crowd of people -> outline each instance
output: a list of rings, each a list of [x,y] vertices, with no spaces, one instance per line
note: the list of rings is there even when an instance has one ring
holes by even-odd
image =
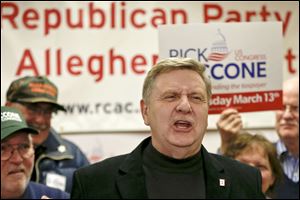
[[[216,125],[220,134],[221,142],[218,154],[209,153],[202,143],[204,136],[207,131],[209,103],[212,93],[210,80],[206,75],[204,65],[195,60],[188,58],[166,58],[154,65],[148,73],[144,81],[140,109],[145,125],[150,127],[151,136],[142,141],[131,153],[109,158],[91,165],[83,152],[73,143],[67,140],[55,131],[51,125],[52,114],[60,111],[65,112],[65,108],[58,102],[58,90],[56,85],[44,76],[26,76],[13,81],[7,91],[5,106],[1,106],[1,198],[51,198],[58,199],[77,198],[81,199],[140,198],[170,198],[174,199],[183,198],[254,198],[299,198],[299,77],[293,78],[283,82],[283,109],[276,111],[276,122],[275,127],[279,140],[275,143],[270,142],[264,136],[244,130],[243,123],[240,113],[234,108],[229,108],[223,111]]]
[[[24,118],[29,126],[37,130],[39,134],[30,136],[35,154],[32,158],[34,162],[30,173],[29,179],[33,182],[42,184],[52,188],[56,188],[69,194],[71,193],[73,175],[74,171],[79,168],[90,164],[83,152],[73,143],[65,139],[52,128],[51,125],[52,114],[59,111],[65,111],[64,107],[57,102],[58,96],[58,90],[55,84],[46,77],[42,76],[26,76],[13,81],[8,88],[6,98],[5,108],[14,108],[18,110]],[[2,109],[1,111],[1,147],[6,140],[2,141],[2,122]],[[15,167],[22,166],[23,162],[18,162]],[[7,181],[3,182],[1,178],[1,185],[7,185]],[[4,166],[1,161],[1,171]],[[1,188],[1,197],[4,198]],[[15,186],[11,188],[17,189]]]
[[[283,172],[283,175],[281,181],[277,181],[273,189],[273,194],[274,198],[284,198],[291,199],[289,198],[298,199],[299,197],[299,77],[295,77],[285,81],[283,85],[283,106],[281,110],[276,111],[275,127],[279,140],[273,144],[276,149],[276,158],[280,161]],[[226,150],[231,142],[238,136],[243,129],[241,116],[236,109],[226,109],[221,114],[217,125],[221,138],[221,145],[219,149],[219,154],[223,154]]]

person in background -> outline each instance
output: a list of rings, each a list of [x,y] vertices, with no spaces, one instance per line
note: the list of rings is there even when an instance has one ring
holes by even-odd
[[[32,137],[35,148],[35,165],[31,180],[37,182],[69,192],[71,191],[73,172],[77,169],[84,166],[89,165],[89,161],[79,148],[73,143],[61,137],[51,126],[51,122],[52,114],[58,111],[65,111],[64,107],[57,103],[58,92],[57,88],[47,77],[41,76],[27,76],[18,79],[12,82],[7,91],[6,100],[6,106],[14,107],[20,110],[25,118],[28,124],[38,130],[39,130],[39,134]]]
[[[225,109],[221,114],[219,119],[217,123],[217,127],[221,137],[221,145],[217,152],[220,154],[224,154],[224,153],[226,150],[228,143],[235,138],[242,129],[243,127],[241,116],[237,110],[232,108],[227,108],[229,109]]]
[[[236,135],[234,139],[230,141],[224,153],[224,155],[240,161],[258,168],[260,170],[262,177],[262,190],[264,194],[265,194],[267,198],[276,198],[273,195],[273,190],[276,182],[280,181],[282,175],[282,171],[279,160],[277,158],[276,150],[273,144],[262,135],[252,135],[248,132],[244,132],[244,133]]]
[[[279,159],[284,173],[282,181],[276,183],[273,190],[276,198],[293,199],[299,199],[299,77],[294,77],[285,81],[283,85],[283,109],[276,111],[276,122],[275,127],[279,140],[275,143],[278,159]],[[223,153],[230,140],[235,137],[242,128],[242,121],[238,111],[231,109],[226,109],[221,115],[217,124],[221,138],[221,147],[219,153]]]
[[[211,84],[205,73],[205,65],[189,58],[168,58],[157,63],[148,73],[143,85],[143,97],[140,103],[141,112],[145,125],[150,126],[151,136],[142,141],[131,153],[110,158],[75,171],[71,198],[80,198],[84,199],[99,198],[109,199],[114,198],[134,199],[157,198],[162,199],[167,198],[172,199],[231,198],[264,198],[261,188],[261,175],[257,169],[226,157],[208,153],[201,143],[207,129],[209,100],[211,95]]]
[[[38,134],[38,131],[29,127],[20,112],[16,109],[2,106],[1,109],[1,199],[37,199],[42,198],[65,199],[69,199],[69,194],[58,189],[48,187],[42,184],[35,183],[30,181],[34,163],[34,151],[31,134]]]

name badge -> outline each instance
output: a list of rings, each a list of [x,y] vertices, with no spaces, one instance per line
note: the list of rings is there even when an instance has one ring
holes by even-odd
[[[65,191],[66,187],[66,177],[62,175],[52,173],[48,173],[46,176],[46,184],[47,186],[59,189],[63,191]]]

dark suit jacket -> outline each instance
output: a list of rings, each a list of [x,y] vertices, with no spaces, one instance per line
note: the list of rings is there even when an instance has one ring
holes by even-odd
[[[133,199],[147,199],[147,194],[145,180],[145,175],[143,170],[142,153],[151,140],[150,136],[142,142],[138,147],[129,154],[113,157],[86,167],[79,169],[74,173],[73,182],[73,186],[70,198],[93,199],[110,199],[114,198]],[[208,153],[206,149],[202,146],[201,149],[201,156],[203,156],[204,170],[206,185],[206,198],[240,198],[238,199],[249,198],[253,199],[258,198],[265,198],[261,191],[261,177],[260,173],[257,169],[222,156]],[[225,179],[225,186],[221,186],[220,179]]]

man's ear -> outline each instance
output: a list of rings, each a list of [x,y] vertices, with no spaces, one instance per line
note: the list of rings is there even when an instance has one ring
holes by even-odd
[[[144,122],[144,124],[148,126],[149,124],[148,111],[148,107],[143,99],[141,100],[140,101],[140,107],[142,115]]]
[[[6,106],[10,107],[12,104],[12,102],[8,101],[6,101],[5,106]]]

